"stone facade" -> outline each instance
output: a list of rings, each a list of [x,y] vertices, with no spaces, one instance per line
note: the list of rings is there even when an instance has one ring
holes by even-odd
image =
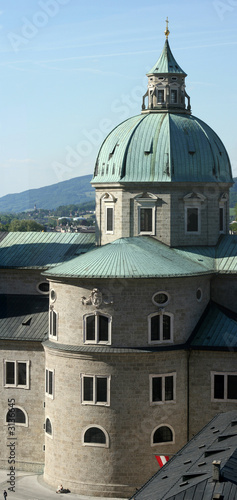
[[[96,236],[98,245],[103,245],[111,242],[119,238],[137,236],[142,233],[139,229],[139,208],[142,204],[143,197],[145,205],[150,196],[149,204],[154,208],[154,230],[151,235],[165,244],[173,247],[177,246],[204,245],[213,246],[217,244],[220,234],[227,234],[228,222],[228,196],[229,184],[201,184],[161,183],[157,185],[148,183],[142,186],[134,184],[133,185],[116,187],[112,185],[96,186]],[[193,206],[199,209],[200,231],[196,234],[186,231],[186,209]],[[108,206],[113,207],[113,231],[106,231],[106,210]],[[224,215],[223,231],[220,231],[220,217],[219,213],[220,201],[224,195],[226,200],[223,205]],[[187,197],[191,194],[193,196],[191,200]]]
[[[1,434],[1,441],[2,445],[0,463],[0,467],[10,469],[9,456],[9,439],[15,442],[15,467],[19,470],[25,470],[37,472],[42,472],[45,458],[44,453],[44,379],[45,381],[44,369],[45,361],[43,348],[39,343],[29,342],[25,343],[16,341],[1,341],[1,350],[0,348],[2,370],[1,371],[1,382],[2,390],[0,396],[0,402],[2,419]],[[29,363],[29,388],[9,387],[5,387],[4,372],[4,362],[7,361],[23,361]],[[14,400],[14,408],[20,408],[25,414],[25,424],[13,424],[15,428],[14,435],[11,434],[6,421],[7,413],[10,409],[9,402]]]

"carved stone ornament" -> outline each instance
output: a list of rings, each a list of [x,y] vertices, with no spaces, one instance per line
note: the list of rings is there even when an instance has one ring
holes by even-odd
[[[94,288],[88,298],[84,297],[82,297],[82,304],[85,305],[92,305],[96,307],[97,308],[99,308],[103,303],[107,305],[113,303],[113,300],[111,295],[103,291],[103,292],[98,289],[99,288]]]

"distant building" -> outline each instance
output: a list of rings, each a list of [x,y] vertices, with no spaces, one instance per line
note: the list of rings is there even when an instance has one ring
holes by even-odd
[[[59,483],[81,494],[117,497],[128,497],[157,471],[156,455],[172,456],[216,414],[237,409],[237,279],[237,236],[228,234],[229,208],[229,190],[233,182],[229,159],[223,143],[211,128],[199,119],[191,115],[191,103],[185,85],[186,74],[175,60],[169,45],[167,28],[164,48],[158,61],[148,73],[148,89],[143,99],[142,113],[118,125],[106,138],[99,151],[92,182],[96,190],[96,235],[81,233],[17,233],[0,236],[0,284],[1,300],[0,337],[3,372],[1,402],[3,419],[1,461],[2,467],[8,466],[9,402],[13,399],[16,410],[16,466],[21,469],[44,470],[44,480],[56,487]]]

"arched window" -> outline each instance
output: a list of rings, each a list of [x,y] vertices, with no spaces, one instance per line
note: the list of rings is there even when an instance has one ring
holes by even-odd
[[[7,413],[6,418],[6,422],[7,424],[11,424],[13,426],[15,425],[28,426],[28,420],[26,412],[22,409],[14,406],[14,407],[10,409]]]
[[[152,434],[152,445],[166,443],[174,443],[174,433],[171,427],[167,425],[161,425],[154,430]]]
[[[85,430],[83,438],[83,444],[89,446],[93,446],[108,447],[108,445],[109,441],[107,432],[102,428],[98,426],[93,426],[95,427],[89,427]]]
[[[49,418],[46,418],[45,427],[45,431],[47,434],[52,435],[52,426],[51,422]]]
[[[173,342],[173,314],[169,313],[162,313],[158,312],[160,313],[155,313],[151,314],[148,318],[149,341],[149,343],[168,342]]]
[[[84,342],[86,343],[99,344],[97,343],[106,344],[111,344],[111,322],[112,318],[108,315],[100,314],[96,311],[95,313],[88,315],[84,316]]]

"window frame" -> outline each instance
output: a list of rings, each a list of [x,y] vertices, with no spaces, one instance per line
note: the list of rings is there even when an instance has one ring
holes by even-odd
[[[188,235],[197,235],[201,234],[201,215],[200,204],[196,203],[194,204],[186,204],[185,207],[185,234]],[[197,209],[197,223],[198,229],[195,231],[188,231],[188,210],[190,210],[191,209]]]
[[[156,207],[153,200],[151,203],[150,201],[148,202],[139,203],[138,208],[138,234],[141,235],[155,235],[156,214]],[[147,209],[152,210],[152,227],[151,231],[145,231],[141,230],[141,210],[145,210]]]
[[[51,399],[54,399],[55,387],[55,370],[47,367],[45,369],[45,395]],[[52,395],[48,390],[47,392],[47,387],[49,390],[49,373],[52,373]]]
[[[153,406],[167,404],[176,404],[176,372],[170,372],[172,373],[154,374],[150,374],[149,377],[149,395],[150,405]],[[153,398],[153,379],[156,378],[161,378],[162,401],[153,401],[152,396]],[[167,378],[168,377],[173,377],[173,399],[171,400],[166,400],[165,397],[165,378]]]
[[[165,89],[163,88],[157,87],[157,104],[161,104],[159,105],[165,104]],[[162,100],[159,99],[159,93],[162,93]]]
[[[21,423],[13,421],[12,422],[12,426],[27,427],[29,426],[29,421],[27,412],[20,406],[15,404],[13,408],[16,408],[22,411],[25,416],[25,423]],[[10,423],[11,422],[7,422],[7,416],[10,410],[9,408],[8,408],[5,415],[5,424],[7,427]]]
[[[158,311],[151,313],[148,317],[148,343],[153,345],[156,344],[162,344],[173,343],[173,333],[174,317],[173,313],[172,313],[164,311],[159,312]],[[168,340],[164,340],[163,337],[163,320],[162,322],[160,318],[160,340],[151,340],[151,319],[156,316],[161,316],[159,317],[168,316],[170,317],[170,339]]]
[[[111,345],[112,320],[112,316],[108,314],[104,313],[101,313],[97,311],[93,311],[93,312],[85,314],[83,317],[83,343],[89,345],[87,344],[98,345]],[[99,317],[101,316],[105,316],[108,320],[108,340],[106,341],[99,341]],[[95,340],[87,340],[87,318],[91,316],[95,316]]]
[[[105,203],[105,233],[108,234],[114,234],[114,203],[110,202]],[[108,210],[111,209],[112,211],[112,230],[108,229]]]
[[[164,423],[163,423],[154,428],[151,434],[151,446],[157,446],[175,444],[175,433],[173,428],[171,425]],[[166,427],[170,429],[172,433],[172,437],[173,437],[172,441],[166,441],[154,443],[154,436],[156,431],[162,427]]]
[[[172,88],[171,86],[170,91],[170,104],[178,104],[178,89],[176,88]],[[172,99],[174,98],[171,96],[175,96],[175,100],[173,101]]]
[[[227,201],[228,199],[227,194],[224,193],[221,197],[219,201],[219,234],[226,234],[227,230],[227,222],[226,218],[227,210]],[[223,227],[221,230],[220,225],[220,214],[222,210],[222,219]]]
[[[31,360],[11,360],[7,359],[5,360],[4,361],[3,370],[4,372],[3,377],[4,383],[4,387],[9,388],[25,389],[29,389],[30,385],[29,375],[30,361]],[[17,367],[19,363],[25,363],[26,367],[26,384],[23,385],[18,383],[19,376]],[[14,369],[14,383],[12,384],[7,383],[7,375],[6,371],[7,363],[14,363],[15,368]]]
[[[190,192],[189,194],[185,195],[183,199],[184,203],[184,219],[185,231],[185,235],[200,235],[201,233],[201,209],[205,202],[206,198],[203,194],[195,192]],[[187,230],[188,220],[188,209],[192,209],[195,208],[199,211],[198,212],[197,219],[198,227],[197,231],[189,231]]]
[[[52,307],[49,311],[49,337],[54,339],[57,340],[58,340],[58,320],[59,316],[58,312],[56,312]],[[56,326],[55,327],[55,331],[56,331],[55,335],[52,333],[53,329],[53,321],[51,321],[51,317],[55,317]]]
[[[101,426],[96,424],[91,424],[82,430],[82,445],[85,446],[93,446],[103,448],[109,448],[109,435],[105,429]],[[105,443],[89,443],[84,441],[86,432],[91,428],[97,428],[101,430],[104,433],[105,437]]]
[[[236,376],[237,378],[237,371],[235,372],[222,372],[212,371],[211,374],[211,401],[214,402],[231,403],[235,403],[237,402],[237,398],[235,399],[228,399],[228,376]],[[224,397],[222,398],[216,398],[214,397],[215,391],[215,377],[216,375],[223,376],[224,378]]]
[[[110,386],[111,376],[109,375],[95,375],[83,373],[80,374],[81,380],[81,403],[82,405],[103,406],[110,406]],[[107,395],[107,402],[97,401],[97,379],[101,378],[100,379],[102,378],[107,380],[107,389],[106,387]],[[84,379],[89,377],[93,379],[93,400],[84,400]]]

